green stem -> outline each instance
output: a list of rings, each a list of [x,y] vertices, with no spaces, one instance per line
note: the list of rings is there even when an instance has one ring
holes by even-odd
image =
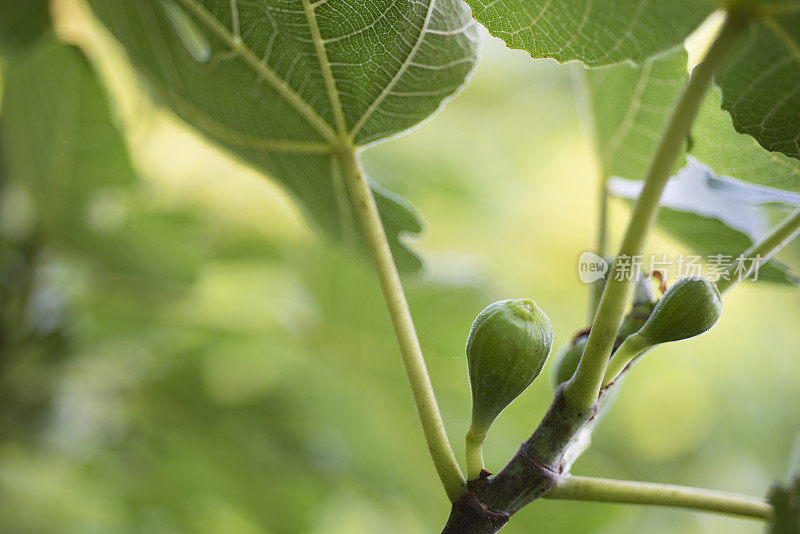
[[[606,370],[603,381],[603,387],[607,386],[616,379],[629,363],[646,349],[644,345],[644,339],[641,335],[634,333],[625,340],[614,353]]]
[[[609,196],[608,189],[608,175],[604,170],[600,178],[598,194],[598,226],[596,238],[596,253],[601,257],[607,255],[608,231],[608,200]]]
[[[754,268],[758,268],[762,264],[766,262],[800,233],[800,209],[788,217],[760,241],[749,248],[740,256],[742,265],[752,264],[752,268],[748,271],[740,276],[736,273],[739,258],[728,268],[726,274],[716,282],[720,292],[724,292],[749,276]]]
[[[666,506],[713,512],[766,520],[772,515],[772,508],[765,499],[704,489],[662,484],[648,483],[573,476],[560,477],[556,484],[544,497],[548,499],[622,503]]]
[[[595,253],[601,257],[605,257],[607,253],[608,244],[608,202],[609,198],[608,187],[608,175],[604,170],[599,179],[598,198],[597,231],[595,249]],[[595,315],[602,293],[603,287],[603,283],[595,283],[590,285],[590,294],[588,316],[588,321],[591,322]]]
[[[697,113],[700,104],[709,86],[714,72],[745,25],[743,18],[729,13],[717,38],[703,61],[694,68],[689,81],[671,116],[648,171],[644,186],[635,205],[617,257],[633,258],[641,254],[648,234],[657,213],[660,196],[671,174]],[[588,408],[596,403],[605,371],[625,308],[633,279],[629,276],[615,276],[615,272],[610,272],[581,361],[565,392],[567,401],[577,408]]]
[[[485,434],[471,428],[466,437],[466,457],[467,481],[477,480],[480,476],[481,472],[484,468],[484,461],[482,452],[485,438]]]
[[[450,500],[455,502],[465,491],[465,480],[457,463],[448,439],[433,390],[408,305],[370,186],[365,177],[352,147],[338,149],[337,154],[341,162],[348,188],[365,236],[382,289],[398,342],[406,372],[429,451],[440,479]]]

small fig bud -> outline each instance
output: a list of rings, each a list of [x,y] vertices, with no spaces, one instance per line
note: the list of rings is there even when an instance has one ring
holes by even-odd
[[[583,334],[570,343],[563,345],[554,358],[556,358],[552,365],[551,376],[551,385],[554,392],[560,384],[569,380],[576,370],[581,358],[588,339],[588,334]]]
[[[548,317],[531,299],[517,299],[496,302],[484,309],[475,320],[469,333],[466,350],[472,395],[472,431],[485,433],[502,410],[524,391],[541,372],[552,346],[553,333]]]
[[[714,326],[719,319],[722,310],[721,297],[716,285],[700,277],[688,277],[675,282],[658,301],[649,317],[639,331],[627,337],[614,353],[608,366],[604,378],[604,385],[608,385],[639,355],[651,347],[664,343],[686,339],[702,334]]]
[[[722,309],[721,296],[715,284],[701,277],[689,277],[676,281],[658,301],[649,318],[638,332],[643,338],[645,346],[652,346],[663,343],[691,338],[704,333],[715,325],[720,317]]]
[[[650,279],[639,271],[634,286],[634,290],[632,298],[632,307],[635,307],[643,305],[654,305],[658,299],[656,297]]]

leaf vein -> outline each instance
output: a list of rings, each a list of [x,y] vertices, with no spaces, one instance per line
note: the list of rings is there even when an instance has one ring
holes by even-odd
[[[196,0],[176,0],[188,9],[208,28],[219,38],[227,44],[258,74],[262,77],[320,133],[324,137],[331,142],[336,142],[336,136],[331,126],[304,100],[291,87],[287,81],[282,79],[268,66],[257,57],[252,50],[234,36],[229,29],[224,26],[203,6],[198,4]]]
[[[369,107],[351,130],[350,134],[351,140],[355,138],[367,121],[388,96],[412,64],[413,60],[424,41],[432,16],[436,0],[430,0],[427,13],[418,37],[408,55],[402,63],[396,74]]]

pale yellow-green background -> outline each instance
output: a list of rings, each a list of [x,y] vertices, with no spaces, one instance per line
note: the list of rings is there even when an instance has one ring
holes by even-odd
[[[51,428],[41,440],[0,444],[0,531],[11,533],[160,533],[247,534],[259,532],[333,534],[437,532],[449,510],[426,452],[387,317],[368,263],[338,251],[309,228],[301,211],[279,188],[210,147],[150,101],[110,40],[91,27],[77,2],[57,1],[60,34],[83,45],[102,68],[142,180],[142,195],[162,210],[189,210],[216,232],[255,234],[263,238],[263,255],[256,244],[245,259],[220,261],[205,256],[191,291],[157,314],[136,316],[126,327],[141,334],[118,340],[79,329],[79,358],[63,372]],[[429,259],[426,277],[408,281],[409,297],[447,428],[460,460],[469,405],[463,345],[471,321],[484,305],[501,298],[531,297],[549,314],[559,346],[585,325],[586,289],[576,277],[576,257],[590,246],[594,233],[596,177],[594,157],[575,110],[570,67],[532,59],[486,36],[480,64],[468,87],[437,116],[410,134],[370,150],[363,159],[374,180],[409,199],[421,212],[428,226],[418,246]],[[695,485],[763,496],[772,479],[784,477],[793,438],[800,425],[800,294],[794,289],[747,285],[727,294],[722,320],[709,335],[654,351],[635,369],[614,409],[598,430],[593,445],[572,471],[581,474]],[[680,511],[614,505],[538,501],[515,516],[506,532],[626,533],[761,532],[758,522]],[[551,397],[546,373],[498,419],[485,447],[488,467],[496,471],[533,429]],[[650,251],[673,253],[685,250],[658,234],[650,241]],[[618,238],[628,209],[614,203],[612,229]]]

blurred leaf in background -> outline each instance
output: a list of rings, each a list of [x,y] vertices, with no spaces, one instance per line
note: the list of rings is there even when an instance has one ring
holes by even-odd
[[[49,0],[29,0],[24,2],[3,2],[0,6],[0,51],[7,53],[12,53],[29,46],[51,28],[50,14],[48,8]]]
[[[739,181],[728,177],[716,175],[708,168],[689,155],[687,165],[671,178],[666,187],[660,201],[661,208],[657,217],[657,225],[666,232],[682,242],[705,261],[722,258],[722,264],[732,263],[738,255],[767,234],[775,219],[800,205],[800,195]],[[759,268],[757,281],[797,285],[800,281],[785,264],[773,259]],[[631,181],[615,177],[610,180],[608,187],[610,194],[622,198],[632,200],[638,197],[643,182]]]
[[[690,137],[683,148],[690,156],[680,155],[660,202],[657,225],[705,259],[722,258],[722,263],[731,263],[742,252],[765,235],[776,217],[800,205],[800,197],[796,193],[800,184],[800,164],[784,154],[766,151],[753,137],[737,133],[727,112],[719,109],[720,99],[719,89],[712,89],[703,105]],[[675,102],[688,79],[688,51],[682,45],[637,65],[624,63],[596,69],[582,69],[577,72],[584,121],[595,144],[600,166],[600,179],[607,194],[630,200],[637,198],[652,159]],[[797,285],[798,280],[785,265],[773,260],[759,271],[759,280]]]
[[[91,23],[76,26],[91,63],[79,51],[46,37],[33,49],[3,61],[2,152],[2,363],[0,367],[0,531],[18,534],[192,534],[432,532],[441,527],[448,508],[426,452],[377,282],[366,263],[313,238],[285,195],[186,132],[156,106],[120,106],[125,98],[147,100],[118,53]],[[431,224],[423,244],[432,257],[430,277],[409,284],[409,299],[448,429],[454,437],[466,432],[469,405],[464,345],[471,320],[485,305],[500,298],[531,297],[548,312],[560,345],[582,326],[586,288],[578,281],[576,260],[591,238],[596,174],[592,147],[581,135],[567,71],[552,62],[536,62],[487,38],[484,59],[469,88],[431,124],[365,155],[365,166],[421,209]],[[644,361],[574,470],[582,474],[700,485],[762,495],[784,472],[789,445],[800,420],[797,303],[795,292],[760,284],[731,292],[721,324],[703,340],[662,349]],[[506,531],[650,533],[762,532],[759,523],[689,513],[612,505],[541,501],[523,510]],[[495,470],[516,450],[550,402],[550,389],[542,382],[509,407],[487,441],[487,466]],[[649,247],[656,252],[685,251],[684,246],[660,233]]]

